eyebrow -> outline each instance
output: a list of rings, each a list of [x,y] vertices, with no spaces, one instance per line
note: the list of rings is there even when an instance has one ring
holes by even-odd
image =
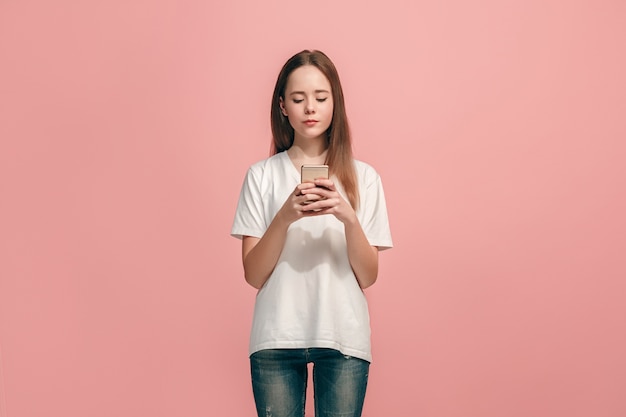
[[[293,95],[299,94],[303,95],[307,94],[303,91],[294,91],[289,94],[290,96]],[[331,93],[327,90],[320,89],[313,91],[316,93]]]

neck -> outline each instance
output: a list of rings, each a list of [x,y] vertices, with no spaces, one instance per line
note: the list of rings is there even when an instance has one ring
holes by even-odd
[[[320,137],[315,139],[304,139],[298,140],[298,138],[294,138],[294,144],[286,151],[292,160],[302,161],[302,163],[308,163],[321,164],[325,162],[328,148],[324,137]]]

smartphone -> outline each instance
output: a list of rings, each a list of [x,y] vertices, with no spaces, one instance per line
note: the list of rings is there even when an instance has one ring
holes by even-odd
[[[312,182],[316,179],[322,178],[327,179],[329,178],[329,165],[301,165],[301,183],[308,182]]]
[[[312,182],[316,179],[322,178],[327,179],[329,178],[329,169],[328,165],[301,165],[301,183]],[[314,202],[314,200],[304,201],[304,205]]]

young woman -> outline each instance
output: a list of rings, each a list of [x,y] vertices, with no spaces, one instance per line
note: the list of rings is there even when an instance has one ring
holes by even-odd
[[[350,135],[338,73],[329,58],[321,52],[304,50],[290,58],[279,73],[272,100],[271,123],[273,137],[272,156],[251,166],[243,184],[231,234],[242,239],[242,255],[246,281],[259,290],[256,299],[250,344],[252,383],[258,416],[280,417],[304,416],[308,363],[313,362],[314,401],[316,417],[335,416],[361,416],[371,358],[369,315],[364,290],[377,280],[379,250],[392,247],[385,200],[380,177],[371,166],[353,159]],[[303,164],[328,164],[331,179],[317,179],[313,182],[300,183],[300,169]]]

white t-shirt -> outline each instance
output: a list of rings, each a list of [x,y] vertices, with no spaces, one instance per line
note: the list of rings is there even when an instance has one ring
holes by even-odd
[[[333,348],[347,355],[371,361],[369,313],[365,296],[357,281],[349,262],[343,224],[332,215],[323,215],[298,220],[290,225],[283,250],[271,275],[257,294],[250,341],[249,354],[265,349],[290,348]],[[300,181],[300,174],[285,151],[250,166],[243,184],[231,233],[235,237],[249,236],[261,238],[276,214]],[[360,203],[356,214],[371,245],[383,250],[392,247],[392,243],[384,195],[380,177],[372,167],[360,161],[355,161],[360,197]],[[346,198],[345,194],[335,180],[339,192]]]

